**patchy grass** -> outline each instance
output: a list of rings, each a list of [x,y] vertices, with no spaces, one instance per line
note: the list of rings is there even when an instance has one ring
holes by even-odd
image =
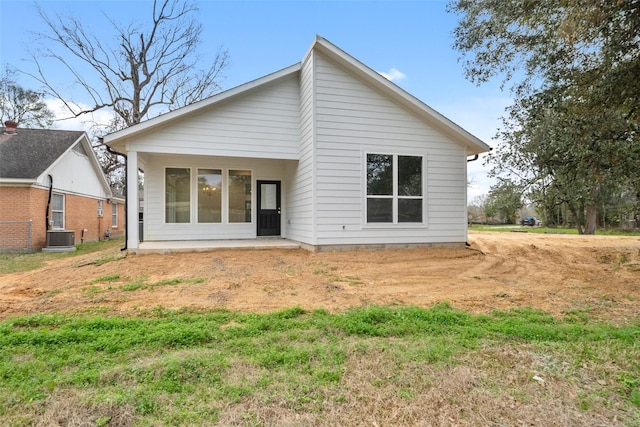
[[[640,322],[617,327],[594,321],[587,312],[573,313],[560,320],[530,308],[475,316],[441,304],[429,309],[370,306],[332,315],[324,310],[307,311],[296,308],[265,314],[218,311],[205,312],[171,311],[158,308],[137,317],[107,317],[83,315],[42,315],[8,319],[0,323],[0,419],[6,425],[54,425],[87,422],[96,425],[368,425],[462,424],[469,425],[542,425],[552,419],[555,425],[619,424],[632,426],[640,424]]]
[[[191,279],[180,278],[164,279],[159,281],[153,282],[148,282],[146,278],[139,278],[133,281],[124,284],[119,288],[124,291],[148,290],[152,290],[155,288],[165,286],[175,286],[179,284],[200,284],[206,282],[206,278],[189,278]]]
[[[551,227],[535,227],[515,225],[487,225],[473,224],[468,227],[469,230],[482,231],[509,232],[527,232],[541,234],[566,234],[577,235],[578,233],[577,229],[573,228]],[[640,231],[631,231],[615,229],[596,229],[596,235],[627,236],[640,236]]]
[[[91,242],[76,245],[76,252],[58,253],[38,252],[30,254],[0,254],[0,275],[25,271],[35,270],[41,267],[47,262],[53,260],[67,258],[71,258],[115,248],[123,245],[123,239],[116,239],[108,241]],[[96,260],[89,262],[98,265],[123,258],[124,254],[116,253],[107,253]]]

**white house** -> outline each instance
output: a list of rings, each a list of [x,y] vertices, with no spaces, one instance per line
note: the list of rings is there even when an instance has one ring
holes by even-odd
[[[185,107],[104,137],[104,142],[128,156],[128,206],[138,206],[137,170],[145,171],[144,200],[144,241],[184,241],[229,239],[254,239],[264,236],[277,236],[298,242],[307,249],[346,248],[363,245],[458,245],[467,241],[466,165],[468,157],[490,150],[486,144],[325,39],[317,37],[300,63]],[[129,250],[140,248],[139,233],[129,232],[127,242]],[[137,209],[128,209],[128,224],[137,224]]]

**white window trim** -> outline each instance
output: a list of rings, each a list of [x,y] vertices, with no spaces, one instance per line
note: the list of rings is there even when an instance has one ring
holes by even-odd
[[[193,183],[194,179],[192,171],[193,171],[193,166],[173,165],[167,165],[163,167],[162,184],[162,220],[164,225],[183,227],[193,225],[194,221],[193,203],[194,203],[194,187]],[[166,174],[168,168],[188,169],[190,178],[190,198],[189,203],[190,211],[189,222],[182,223],[176,222],[167,222],[166,207],[167,200],[166,199]],[[196,197],[197,195],[197,188],[196,190]],[[197,176],[196,178],[196,184],[197,182]]]
[[[225,194],[226,206],[223,202],[223,223],[235,226],[240,225],[252,225],[256,223],[256,199],[257,201],[256,188],[257,182],[254,169],[246,167],[229,167],[227,168],[223,168],[223,184],[226,191],[222,191],[224,196]],[[251,222],[229,222],[229,199],[230,193],[228,187],[230,181],[229,174],[231,170],[238,171],[250,171],[251,199]]]
[[[362,160],[361,171],[363,171],[362,186],[363,184],[362,217],[362,229],[423,229],[428,228],[427,193],[427,153],[421,152],[390,152],[383,150],[374,148],[362,151]],[[379,198],[389,198],[394,200],[392,207],[392,218],[393,222],[381,223],[371,223],[367,222],[367,203],[369,196],[367,193],[367,156],[370,154],[376,154],[393,156],[393,168],[394,172],[393,183],[393,194],[388,196],[382,195],[372,195],[372,197]],[[399,156],[413,156],[422,158],[422,196],[398,196],[397,168]],[[422,198],[422,222],[408,223],[410,222],[398,222],[398,201],[400,197],[404,199],[417,199]]]
[[[190,227],[198,226],[203,227],[218,227],[222,225],[241,226],[253,226],[256,222],[256,177],[254,167],[235,166],[227,167],[218,167],[214,165],[205,165],[198,163],[187,166],[167,164],[163,165],[162,186],[162,224],[167,226]],[[222,222],[216,223],[202,223],[198,222],[197,214],[198,202],[198,194],[197,181],[199,169],[218,169],[222,171]],[[187,223],[174,223],[166,222],[166,169],[173,168],[188,169],[190,172],[190,221]],[[251,222],[229,222],[229,193],[228,189],[229,181],[229,170],[243,170],[251,172]]]
[[[53,193],[53,195],[62,197],[62,210],[54,210],[53,206],[53,202],[51,205],[51,217],[52,229],[57,230],[64,230],[65,228],[66,216],[66,198],[64,193]],[[62,212],[62,227],[56,227],[54,223],[53,216],[54,211],[55,212]]]
[[[195,183],[195,207],[196,211],[195,216],[195,224],[202,225],[217,225],[225,223],[224,213],[225,211],[225,199],[227,196],[228,190],[226,187],[228,181],[225,177],[225,168],[208,167],[198,166],[194,168],[196,169]],[[201,170],[220,170],[221,174],[221,222],[200,222],[198,213],[199,207],[199,200],[198,177]]]

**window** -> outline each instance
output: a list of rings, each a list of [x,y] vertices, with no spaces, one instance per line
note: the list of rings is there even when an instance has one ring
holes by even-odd
[[[113,204],[112,202],[112,226],[113,228],[117,228],[118,226],[118,204],[114,202]]]
[[[228,213],[229,223],[251,223],[251,204],[252,180],[251,171],[245,170],[229,170],[229,181],[228,185],[229,199],[229,211]]]
[[[97,203],[97,215],[98,217],[102,217],[103,215],[103,200],[98,200]]]
[[[190,168],[167,168],[165,171],[165,223],[190,223]]]
[[[423,223],[423,156],[408,156],[381,154],[367,154],[367,223]]]
[[[51,205],[52,217],[53,225],[53,229],[64,229],[64,194],[52,194]]]
[[[222,220],[222,171],[219,169],[198,169],[198,223],[220,223]]]

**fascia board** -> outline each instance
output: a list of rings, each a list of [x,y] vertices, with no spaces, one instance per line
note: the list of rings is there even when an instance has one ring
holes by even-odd
[[[297,72],[301,69],[301,64],[298,63],[291,66],[225,91],[203,100],[150,119],[138,124],[104,136],[104,143],[112,147],[119,146],[121,141],[154,128],[165,125],[172,121],[223,102],[235,97],[249,92],[264,85],[266,85]]]
[[[373,86],[378,88],[393,99],[447,134],[451,136],[462,145],[466,146],[470,155],[490,151],[490,146],[420,100],[398,86],[322,37],[317,36],[312,48],[338,63]]]

